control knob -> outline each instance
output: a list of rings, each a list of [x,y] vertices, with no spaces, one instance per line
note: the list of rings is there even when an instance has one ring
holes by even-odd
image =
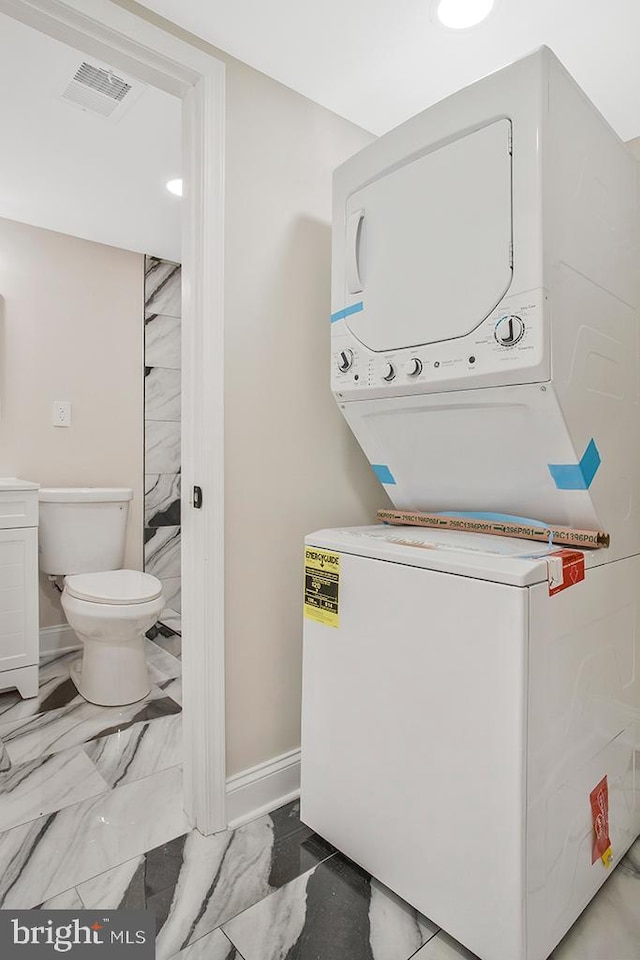
[[[502,346],[509,347],[514,345],[522,339],[525,331],[525,326],[523,320],[519,317],[514,315],[510,315],[501,318],[496,324],[494,334],[496,341]]]
[[[417,358],[411,358],[407,363],[405,368],[407,376],[411,377],[415,377],[419,375],[422,371],[423,367],[421,360]]]
[[[353,363],[353,350],[346,348],[341,351],[338,357],[338,368],[340,372],[347,372],[351,367]]]
[[[392,363],[388,362],[383,367],[383,372],[382,377],[385,381],[389,382],[393,380],[396,376],[396,372],[394,367]]]

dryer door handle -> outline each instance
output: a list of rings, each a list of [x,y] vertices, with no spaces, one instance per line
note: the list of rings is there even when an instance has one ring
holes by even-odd
[[[361,209],[351,214],[347,219],[346,234],[346,249],[347,261],[346,265],[347,279],[347,290],[349,294],[355,294],[361,292],[363,288],[359,270],[359,245],[361,229],[365,214],[365,211]]]

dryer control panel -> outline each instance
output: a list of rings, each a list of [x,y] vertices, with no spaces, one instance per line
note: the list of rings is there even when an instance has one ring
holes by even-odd
[[[463,337],[389,351],[374,352],[360,342],[349,328],[349,316],[332,325],[332,390],[341,399],[368,399],[387,396],[398,396],[502,385],[544,381],[550,378],[549,358],[546,349],[548,324],[547,297],[542,289],[504,298],[499,305],[475,330]],[[359,314],[360,323],[366,320],[366,300]]]

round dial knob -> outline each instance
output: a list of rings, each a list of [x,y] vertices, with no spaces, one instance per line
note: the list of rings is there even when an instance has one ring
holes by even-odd
[[[523,320],[519,317],[514,315],[510,315],[501,318],[497,323],[495,327],[494,334],[496,340],[500,345],[508,347],[517,344],[522,338],[525,331],[525,326]]]
[[[422,371],[423,367],[421,359],[416,358],[411,358],[407,363],[405,369],[407,376],[411,377],[415,377],[419,375]]]
[[[349,370],[353,363],[353,351],[346,347],[338,356],[338,368],[341,372],[345,372]]]
[[[394,367],[392,363],[386,363],[383,367],[383,371],[382,375],[384,380],[388,382],[392,381],[396,377],[396,372]]]

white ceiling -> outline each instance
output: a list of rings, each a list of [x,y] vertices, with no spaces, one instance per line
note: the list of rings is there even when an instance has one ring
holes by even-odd
[[[549,45],[624,140],[640,135],[640,0],[497,0],[493,14],[482,24],[466,31],[451,31],[433,22],[431,0],[268,0],[144,0],[144,5],[249,64],[374,133],[381,134],[436,101],[544,44]]]
[[[180,199],[166,192],[165,181],[180,175],[181,141],[179,100],[153,88],[143,86],[141,95],[116,123],[61,100],[60,95],[82,61],[99,62],[10,18],[0,14],[0,216],[100,242],[175,260],[180,260]]]

